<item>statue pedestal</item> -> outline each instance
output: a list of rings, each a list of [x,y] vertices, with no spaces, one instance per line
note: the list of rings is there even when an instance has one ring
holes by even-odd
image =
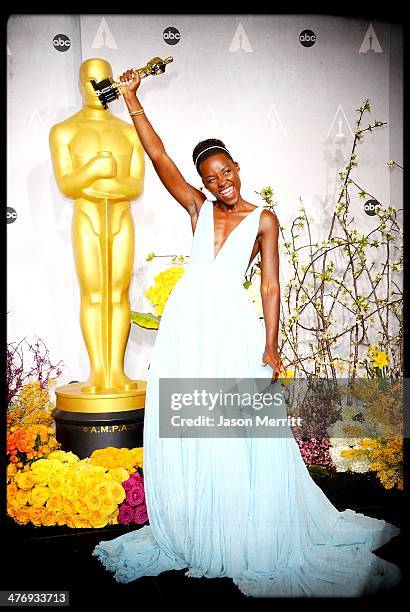
[[[61,443],[63,451],[71,451],[82,459],[91,455],[94,450],[111,446],[119,448],[134,448],[143,446],[143,431],[146,381],[136,381],[139,387],[135,390],[106,394],[101,393],[93,394],[81,393],[80,388],[85,384],[78,382],[61,386],[56,389],[56,407],[51,414],[56,422],[56,440]]]

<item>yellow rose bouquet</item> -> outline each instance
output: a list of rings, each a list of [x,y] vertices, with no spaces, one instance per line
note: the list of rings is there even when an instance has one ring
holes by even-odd
[[[46,458],[39,459],[19,470],[11,463],[8,470],[7,501],[7,513],[19,524],[24,525],[31,523],[36,526],[66,525],[72,528],[99,528],[118,523],[119,505],[126,499],[126,490],[123,485],[138,468],[142,466],[142,448],[128,449],[107,448],[96,451],[88,458],[81,460],[73,453],[60,450],[50,452]]]

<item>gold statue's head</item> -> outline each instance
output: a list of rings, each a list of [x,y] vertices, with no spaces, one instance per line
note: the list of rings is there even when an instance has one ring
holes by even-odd
[[[92,86],[90,81],[93,79],[97,82],[107,78],[113,78],[112,69],[108,61],[98,58],[90,58],[81,63],[79,74],[79,85],[84,104],[89,107],[100,109],[102,109],[101,103],[98,98],[95,91]]]

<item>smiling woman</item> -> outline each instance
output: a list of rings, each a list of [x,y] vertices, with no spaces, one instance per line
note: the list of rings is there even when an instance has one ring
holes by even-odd
[[[130,582],[142,576],[154,576],[166,571],[186,568],[188,577],[230,577],[245,595],[259,597],[357,596],[389,587],[400,580],[400,570],[371,553],[400,532],[394,525],[348,510],[339,513],[311,478],[286,419],[283,436],[265,438],[249,435],[226,438],[213,433],[223,429],[208,416],[206,436],[191,438],[178,431],[176,437],[161,436],[159,417],[165,407],[160,380],[165,379],[265,379],[281,397],[281,407],[286,407],[280,382],[275,379],[281,366],[277,343],[280,299],[278,242],[278,219],[270,212],[241,198],[240,169],[223,142],[215,139],[202,141],[194,148],[193,161],[204,185],[215,198],[211,200],[186,181],[166,152],[163,144],[149,122],[135,94],[140,76],[127,73],[120,78],[128,83],[122,90],[140,140],[164,186],[189,213],[194,233],[189,267],[172,292],[164,308],[147,379],[144,424],[144,478],[149,525],[110,541],[101,541],[93,552],[119,582]],[[247,264],[261,251],[261,288],[265,326],[265,331],[245,294],[243,279]]]
[[[222,197],[224,201],[231,202],[235,196],[239,195],[240,188],[239,171],[239,165],[233,159],[225,145],[221,140],[212,138],[202,141],[195,146],[193,153],[193,161],[198,172],[203,179],[204,185],[208,188],[218,186],[218,192]],[[202,165],[209,158],[217,162],[217,165],[213,164],[201,170]],[[219,154],[218,158],[214,157]]]

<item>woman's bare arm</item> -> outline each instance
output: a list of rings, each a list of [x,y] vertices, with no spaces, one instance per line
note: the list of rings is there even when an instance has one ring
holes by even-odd
[[[275,369],[278,374],[282,366],[278,350],[278,338],[280,306],[279,256],[278,247],[279,223],[275,214],[270,211],[264,211],[261,215],[261,234],[260,241],[261,263],[261,293],[266,332],[265,361]]]
[[[131,117],[141,143],[145,151],[151,160],[155,170],[161,181],[172,196],[187,210],[191,217],[197,215],[206,197],[200,190],[194,187],[186,181],[177,167],[167,153],[162,141],[152,126],[145,113]],[[120,78],[121,82],[128,83],[121,88],[124,99],[129,111],[140,110],[142,106],[136,94],[138,88],[141,80],[138,70],[134,72],[126,71]]]

